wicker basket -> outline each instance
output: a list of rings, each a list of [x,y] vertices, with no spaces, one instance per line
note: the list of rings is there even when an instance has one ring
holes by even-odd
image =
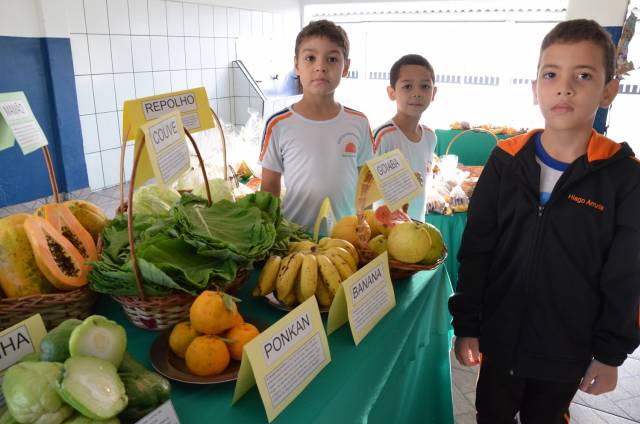
[[[364,209],[366,206],[367,194],[375,179],[369,170],[364,178],[356,189],[356,212],[358,219],[358,224],[356,228],[358,238],[356,248],[359,254],[361,266],[367,263],[379,255],[368,248],[368,238],[365,231],[366,227],[365,224]],[[447,249],[445,245],[443,255],[433,264],[428,265],[418,264],[410,264],[398,261],[389,256],[389,268],[392,280],[394,281],[407,278],[420,271],[432,270],[443,264],[447,257]]]
[[[40,314],[47,329],[51,329],[67,319],[72,318],[85,318],[91,314],[97,295],[89,290],[87,285],[83,287],[65,292],[33,295],[15,298],[6,298],[0,299],[0,329],[4,329],[21,321],[35,314]],[[47,146],[43,146],[42,148],[52,188],[53,198],[56,203],[60,203],[60,196],[50,155]]]
[[[128,220],[128,231],[131,259],[138,292],[138,296],[112,296],[114,300],[121,304],[126,316],[134,325],[147,330],[163,330],[172,326],[177,323],[188,319],[189,311],[191,305],[195,299],[195,296],[182,292],[174,292],[164,296],[150,297],[144,296],[143,281],[135,251],[135,242],[133,230],[133,195],[136,172],[145,141],[144,137],[134,159],[127,203],[122,199],[123,185],[121,183],[121,203],[119,209],[120,213],[126,211]],[[197,156],[204,179],[208,203],[211,207],[212,201],[205,165],[196,143],[189,131],[185,128],[185,133],[191,142]],[[249,275],[249,271],[243,270],[238,273],[235,279],[225,286],[225,291],[236,291],[243,285]],[[223,134],[222,139],[224,156],[225,178],[227,165],[226,160],[226,146]],[[222,134],[222,129],[219,121],[212,109],[213,116]],[[124,171],[124,159],[120,165],[121,177]],[[124,151],[126,140],[123,140],[122,150]]]
[[[97,295],[89,290],[87,286],[67,292],[27,296],[18,298],[0,299],[0,328],[7,328],[35,314],[40,314],[44,322],[47,329],[51,329],[67,319],[74,318],[83,319],[91,314]]]

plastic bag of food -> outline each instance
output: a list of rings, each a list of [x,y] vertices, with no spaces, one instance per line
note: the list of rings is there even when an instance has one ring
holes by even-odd
[[[450,195],[450,201],[449,199],[451,209],[455,212],[466,212],[468,208],[469,203],[469,199],[468,197],[460,185],[457,185],[451,190]]]

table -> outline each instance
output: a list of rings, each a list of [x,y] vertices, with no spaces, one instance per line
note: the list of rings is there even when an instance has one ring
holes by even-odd
[[[448,249],[448,256],[445,265],[449,274],[453,288],[457,287],[459,265],[457,257],[461,244],[462,237],[467,220],[467,212],[462,212],[449,215],[430,214],[426,215],[426,221],[439,229],[443,237],[443,239]]]
[[[453,424],[448,332],[450,319],[447,307],[447,300],[452,291],[446,268],[440,267],[435,270],[421,272],[394,285],[397,305],[358,346],[354,345],[348,324],[344,326],[328,337],[332,360],[300,395],[287,408],[277,419],[275,423],[391,423],[413,423]],[[172,401],[182,423],[267,423],[266,416],[256,388],[251,389],[236,405],[231,406],[234,383],[201,386],[172,382]],[[128,322],[118,304],[103,296],[96,311],[115,320],[127,329],[129,352],[150,369],[148,350],[158,333],[138,329]],[[282,317],[283,313],[273,308],[262,299],[254,299],[249,296],[257,276],[255,271],[238,295],[243,301],[238,305],[241,313],[272,323]]]

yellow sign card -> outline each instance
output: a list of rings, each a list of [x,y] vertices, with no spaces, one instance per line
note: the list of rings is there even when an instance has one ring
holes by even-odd
[[[348,321],[350,325],[355,344],[357,345],[389,311],[395,307],[395,296],[389,270],[387,251],[384,252],[343,282],[337,292],[329,312],[327,331],[329,335]]]
[[[336,218],[331,205],[330,198],[326,197],[323,202],[320,209],[318,216],[314,225],[313,238],[314,241],[318,241],[318,240],[321,235],[326,236],[330,235],[336,221]],[[322,228],[323,220],[325,223],[325,228]]]
[[[126,101],[123,107],[123,140],[127,141],[132,139],[136,136],[138,128],[149,121],[156,119],[172,111],[177,111],[181,113],[184,126],[191,132],[196,132],[216,127],[210,108],[206,91],[204,87],[195,88]]]
[[[232,403],[236,402],[256,383],[264,405],[269,423],[273,421],[305,388],[331,360],[330,353],[317,302],[315,297],[311,297],[274,324],[244,347],[242,361]]]
[[[367,161],[366,165],[361,172],[366,172],[366,167],[372,174],[376,185],[385,202],[392,211],[400,209],[403,205],[408,203],[412,198],[420,194],[422,187],[411,168],[408,162],[400,150],[396,149],[383,155]]]
[[[48,144],[46,137],[35,117],[23,92],[11,92],[7,93],[0,93],[0,150],[12,147],[15,138],[24,156]]]
[[[21,360],[24,356],[34,352],[40,352],[40,343],[46,332],[43,320],[39,314],[36,314],[0,332],[0,386],[2,382],[2,376],[7,369]],[[0,391],[0,406],[5,404],[4,398]]]
[[[190,168],[190,158],[180,113],[175,111],[141,126],[136,137],[135,152],[139,151],[143,136],[145,141],[144,147],[136,175],[135,186],[138,186],[154,176],[160,185],[170,185]]]

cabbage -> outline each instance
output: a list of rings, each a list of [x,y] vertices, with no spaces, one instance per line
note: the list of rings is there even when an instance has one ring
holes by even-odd
[[[158,186],[160,185],[152,184],[140,188],[135,191],[133,198],[134,208],[134,214],[139,215],[150,215],[167,216],[171,208],[180,198],[180,194],[172,188]]]
[[[212,202],[217,202],[223,200],[235,201],[232,189],[230,183],[223,179],[218,178],[209,180],[209,185],[211,194]],[[201,197],[205,199],[207,198],[206,192],[206,188],[204,182],[197,185],[193,192],[194,195]]]
[[[23,362],[14,365],[8,369],[4,377],[2,388],[9,412],[14,419],[21,423],[56,424],[61,423],[74,412],[69,405],[65,404],[56,391],[56,381],[63,364],[51,362]]]

